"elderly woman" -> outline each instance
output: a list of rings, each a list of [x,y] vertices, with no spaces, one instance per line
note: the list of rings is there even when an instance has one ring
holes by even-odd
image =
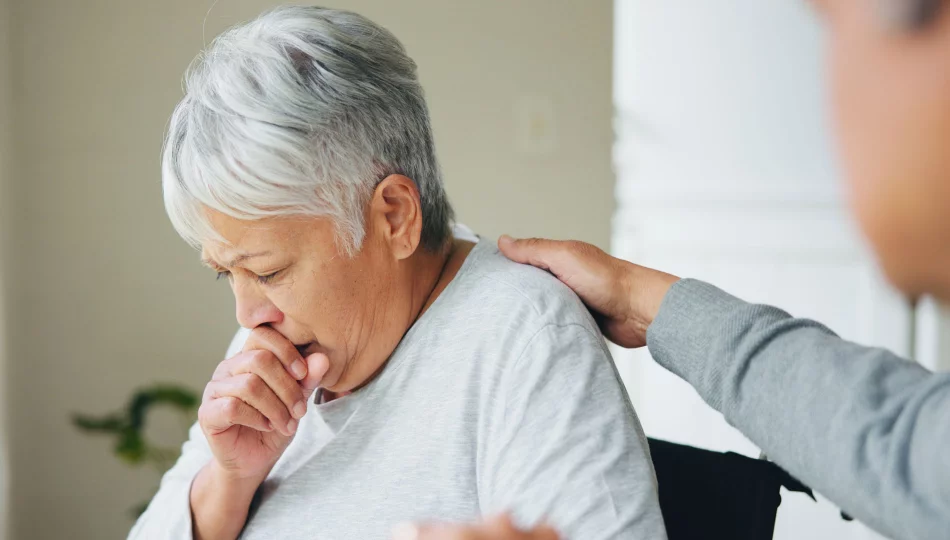
[[[395,524],[413,520],[469,521],[507,509],[519,525],[547,522],[567,538],[665,538],[647,444],[596,325],[578,298],[546,272],[508,262],[489,242],[474,243],[455,237],[434,149],[428,113],[413,62],[391,33],[356,14],[312,7],[286,7],[219,36],[187,76],[186,95],[172,117],[164,154],[163,177],[166,207],[177,232],[202,252],[203,261],[232,286],[239,324],[250,331],[214,371],[180,460],[164,477],[158,494],[132,531],[131,538],[386,538]]]

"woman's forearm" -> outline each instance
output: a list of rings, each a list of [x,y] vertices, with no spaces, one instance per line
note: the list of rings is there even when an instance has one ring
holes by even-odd
[[[212,459],[196,476],[192,485],[190,495],[190,502],[192,514],[193,536],[195,540],[233,540],[237,538],[245,524],[251,503],[255,493],[263,479],[238,479],[230,477]]]

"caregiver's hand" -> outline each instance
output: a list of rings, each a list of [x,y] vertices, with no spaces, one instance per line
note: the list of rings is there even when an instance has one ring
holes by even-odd
[[[632,348],[646,346],[646,331],[658,312],[663,299],[672,284],[678,281],[678,277],[612,257],[593,245],[577,241],[557,241],[533,238],[518,240],[503,235],[498,242],[500,250],[513,261],[534,266],[549,271],[574,291],[594,314],[606,337],[621,346]]]
[[[289,340],[271,327],[259,327],[252,330],[242,352],[220,363],[205,389],[198,413],[198,421],[211,449],[214,458],[200,471],[192,485],[191,501],[195,538],[236,538],[244,524],[249,506],[254,493],[293,438],[300,418],[305,414],[307,401],[319,385],[329,366],[329,358],[318,352],[304,359]]]
[[[558,540],[558,535],[554,530],[546,526],[540,526],[528,531],[522,531],[516,528],[507,516],[499,516],[478,525],[470,526],[432,524],[428,525],[402,525],[395,528],[393,532],[393,540]]]

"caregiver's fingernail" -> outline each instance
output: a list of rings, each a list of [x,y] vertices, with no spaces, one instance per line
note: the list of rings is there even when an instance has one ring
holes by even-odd
[[[291,369],[295,377],[299,380],[305,377],[307,372],[305,364],[300,360],[296,360],[291,364]]]
[[[402,523],[392,527],[392,540],[418,540],[419,536],[419,530],[413,523]]]

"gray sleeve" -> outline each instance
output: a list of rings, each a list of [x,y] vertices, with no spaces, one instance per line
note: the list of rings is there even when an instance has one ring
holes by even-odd
[[[209,462],[212,457],[210,449],[199,425],[195,423],[189,431],[189,440],[184,443],[181,455],[174,466],[164,474],[158,491],[153,498],[147,509],[139,518],[128,536],[128,540],[158,540],[162,539],[188,540],[192,539],[192,518],[190,504],[190,492],[192,481],[203,466]]]
[[[638,538],[664,540],[666,536],[658,500],[656,482],[646,440],[602,338],[580,324],[546,325],[531,338],[517,362],[513,364],[501,380],[503,419],[488,448],[487,473],[479,488],[483,514],[510,511],[517,522],[528,527],[544,520],[556,528],[565,539],[601,540]]]
[[[868,525],[894,538],[943,539],[950,535],[950,373],[935,374],[886,350],[865,347],[843,340],[817,322],[793,318],[777,308],[746,303],[710,285],[694,280],[681,280],[670,289],[647,335],[648,346],[656,361],[693,385],[705,400],[784,468]]]

